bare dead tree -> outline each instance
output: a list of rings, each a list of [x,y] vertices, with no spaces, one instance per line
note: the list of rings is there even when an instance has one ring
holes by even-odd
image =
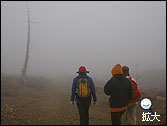
[[[27,39],[27,43],[26,54],[24,64],[22,71],[23,82],[24,81],[25,82],[27,68],[29,55],[29,51],[30,41],[30,23],[36,23],[37,25],[37,22],[34,22],[30,20],[30,13],[29,15],[30,11],[28,8],[27,2],[26,4],[27,13],[28,19],[28,30]]]

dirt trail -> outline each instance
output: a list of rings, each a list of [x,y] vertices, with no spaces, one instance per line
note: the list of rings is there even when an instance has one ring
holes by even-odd
[[[75,125],[79,124],[79,116],[76,104],[72,105],[70,104],[71,88],[71,84],[65,83],[63,84],[67,86],[45,80],[41,79],[32,79],[24,85],[22,85],[19,78],[1,78],[1,106],[1,125],[21,125],[19,124],[27,125],[37,125],[41,124],[50,125]],[[103,88],[97,88],[96,96],[97,94],[98,103],[95,105],[91,104],[89,112],[90,114],[90,124],[99,125],[99,124],[108,125],[112,124],[110,120],[109,104],[108,100],[108,96],[104,95]],[[163,121],[159,122],[141,122],[143,110],[137,105],[137,124],[148,124],[152,125],[161,124],[166,124],[166,101],[154,101],[154,105],[152,109],[162,116],[159,118]],[[161,108],[161,106],[165,106],[165,108]]]
[[[77,108],[76,103],[73,105],[70,104],[70,99],[71,93],[68,87],[54,86],[48,90],[50,90],[48,101],[49,104],[55,106],[54,110],[56,111],[51,114],[52,115],[48,115],[50,118],[50,120],[54,119],[53,120],[52,122],[48,122],[48,124],[57,124],[70,125],[74,125],[79,124],[79,114]],[[103,109],[99,109],[106,103],[100,102],[102,103],[98,103],[95,105],[94,106],[93,101],[90,107],[90,124],[101,124],[102,120],[103,122],[103,124],[111,124],[110,117],[111,116],[106,116],[110,114],[108,110],[109,110],[108,101],[106,100],[105,102],[107,103],[105,111]],[[64,88],[66,92],[67,93],[62,92],[61,90],[57,90],[57,89],[61,89]],[[100,100],[102,101],[103,97],[97,94],[99,99]],[[51,110],[47,110],[49,114],[50,111]],[[42,104],[45,106],[45,103]],[[67,88],[68,90],[68,91],[66,90]],[[107,118],[109,119],[106,119]]]
[[[46,86],[41,84],[40,86],[35,83],[27,83],[27,85],[23,85],[19,82],[10,81],[6,83],[2,83],[1,88],[2,86],[2,95],[1,99],[2,103],[1,109],[2,107],[1,114],[2,119],[1,122],[3,124],[26,124],[24,125],[31,124],[35,125],[42,124],[60,124],[62,125],[79,124],[79,115],[78,113],[76,104],[72,105],[70,103],[70,99],[71,93],[69,89],[69,87],[55,86],[57,85],[50,83],[52,84]],[[91,105],[90,110],[90,124],[95,124],[99,123],[104,119],[100,118],[104,116],[98,116],[100,111],[99,111],[98,107],[102,107],[100,106],[102,105],[98,104],[96,105]],[[64,93],[63,91],[62,89],[64,89]]]

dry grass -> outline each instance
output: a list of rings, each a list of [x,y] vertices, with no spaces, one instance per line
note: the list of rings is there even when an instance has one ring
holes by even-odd
[[[22,124],[25,125],[52,124],[70,125],[79,124],[79,116],[76,105],[70,105],[71,87],[71,79],[69,85],[66,81],[62,86],[62,83],[54,82],[50,81],[47,79],[39,77],[31,77],[27,78],[26,84],[23,85],[20,76],[1,76],[1,125],[18,125]],[[95,105],[91,104],[90,111],[90,124],[98,125],[99,124],[104,125],[111,124],[110,117],[109,107],[108,96],[104,95],[102,87],[96,87],[97,93],[98,103]],[[165,94],[160,94],[150,91],[142,91],[142,97],[151,97],[153,101],[153,105],[152,110],[156,113],[162,115],[158,119],[162,120],[160,122],[156,121],[152,122],[142,122],[142,115],[141,115],[143,111],[138,104],[137,109],[137,124],[152,125],[166,125],[166,101],[159,101],[155,99],[155,95],[163,95]]]

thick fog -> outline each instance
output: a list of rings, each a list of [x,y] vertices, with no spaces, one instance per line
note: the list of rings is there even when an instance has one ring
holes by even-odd
[[[125,1],[103,1],[61,1],[32,1],[27,2],[30,13],[31,20],[39,24],[31,23],[30,55],[27,70],[27,75],[37,75],[49,77],[58,77],[63,75],[75,77],[79,67],[83,64],[90,71],[89,75],[102,81],[110,78],[112,66],[118,63],[129,66],[131,74],[135,76],[143,73],[147,74],[142,78],[147,78],[147,75],[153,72],[148,71],[154,70],[163,71],[161,78],[165,84],[166,78],[166,1],[155,2],[157,1],[148,2],[142,1],[135,2]],[[2,1],[1,6],[1,73],[14,74],[20,74],[24,63],[26,51],[27,37],[27,17],[26,2],[22,1]],[[154,73],[156,76],[160,73]]]

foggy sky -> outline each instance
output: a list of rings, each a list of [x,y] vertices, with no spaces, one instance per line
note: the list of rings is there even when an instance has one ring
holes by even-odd
[[[121,1],[118,2],[114,1],[69,1],[29,1],[28,6],[31,12],[30,15],[32,21],[38,22],[38,24],[31,23],[30,55],[27,72],[28,75],[56,76],[61,75],[70,75],[75,76],[80,65],[85,65],[91,76],[98,77],[102,79],[110,77],[112,66],[119,62],[122,65],[128,65],[132,73],[134,73],[137,65],[137,68],[141,71],[154,68],[159,69],[166,69],[166,2],[162,1],[139,2]],[[21,74],[21,70],[23,66],[26,52],[27,32],[27,13],[25,3],[24,1],[1,1],[1,64],[2,72],[9,73],[14,73]]]

